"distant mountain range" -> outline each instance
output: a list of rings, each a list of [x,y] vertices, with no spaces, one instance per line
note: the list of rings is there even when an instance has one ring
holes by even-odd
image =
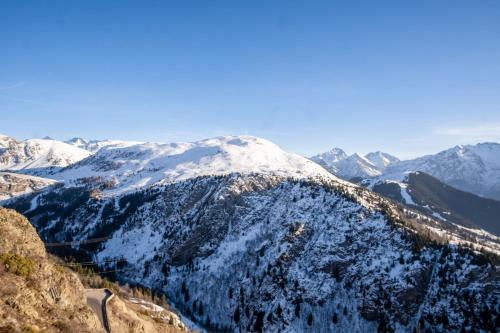
[[[131,146],[142,143],[135,141],[105,140],[85,140],[80,138],[76,138],[63,142],[51,138],[20,140],[0,134],[0,170],[18,171],[30,174],[44,176],[71,165],[94,154],[102,148],[121,148]]]
[[[366,178],[379,178],[383,180],[403,180],[408,173],[420,171],[433,176],[445,183],[462,190],[484,197],[500,200],[500,143],[481,143],[474,145],[467,145],[457,146],[433,155],[428,155],[414,159],[402,161],[391,155],[382,152],[370,153],[363,157],[357,154],[349,156],[337,147],[331,151],[310,158],[320,164],[333,173],[344,179],[359,181]]]
[[[313,156],[311,159],[324,167],[331,172],[346,180],[350,180],[353,178],[379,177],[388,166],[399,161],[399,159],[389,154],[378,151],[362,156],[356,153],[349,156],[341,148],[334,148],[327,152]]]
[[[466,191],[482,196],[500,200],[500,144],[496,143],[481,143],[476,145],[466,145],[456,146],[433,155],[429,155],[418,158],[412,160],[404,161],[390,165],[384,172],[384,178],[393,178],[400,177],[406,173],[414,171],[420,171],[425,172],[454,187]]]
[[[58,168],[65,167],[81,160],[91,155],[89,151],[78,148],[56,140],[48,139],[31,139],[20,141],[4,135],[0,135],[0,170],[25,170],[29,169],[34,170],[49,168]]]
[[[335,148],[327,152],[313,156],[311,160],[319,164],[335,175],[343,179],[359,182],[363,179],[398,180],[404,179],[408,173],[420,171],[433,176],[443,182],[461,190],[473,193],[480,196],[500,200],[500,144],[494,143],[484,143],[475,145],[456,146],[433,155],[428,155],[410,160],[401,161],[396,157],[384,152],[377,151],[362,156],[356,153],[349,156],[340,148]],[[147,149],[173,150],[166,145],[151,143],[147,144],[137,141],[109,140],[87,140],[80,138],[74,138],[63,142],[49,138],[20,140],[0,134],[0,170],[9,171],[16,171],[41,176],[72,165],[104,149],[107,151],[92,158],[108,159],[108,155],[133,153],[134,149],[128,150],[119,150],[114,153],[110,150],[137,146],[135,153],[139,151],[144,154]],[[190,145],[183,143],[179,146]]]
[[[82,138],[75,137],[64,142],[68,144],[94,153],[104,147],[109,148],[122,148],[127,147],[138,144],[142,144],[144,142],[134,141],[112,140],[107,139],[105,140],[86,140]]]
[[[444,221],[452,222],[464,227],[478,229],[483,229],[500,236],[500,145],[495,143],[483,143],[475,145],[457,146],[433,155],[429,155],[411,160],[402,161],[392,155],[381,152],[370,153],[365,156],[354,154],[349,156],[339,148],[335,148],[328,152],[311,157],[312,160],[323,166],[329,171],[342,178],[363,185],[376,192],[399,202],[413,207]]]

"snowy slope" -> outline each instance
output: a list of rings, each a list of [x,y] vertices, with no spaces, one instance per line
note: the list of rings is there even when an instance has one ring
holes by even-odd
[[[475,145],[471,145],[457,146],[434,155],[429,155],[411,160],[398,162],[390,165],[384,172],[383,179],[402,179],[407,172],[421,171],[429,174],[448,184],[465,191],[471,192],[478,195],[495,199],[500,199],[500,144],[494,143],[483,143]]]
[[[330,150],[330,151],[316,155],[310,158],[312,160],[321,165],[331,172],[335,174],[339,171],[336,167],[336,163],[347,158],[348,156],[342,149],[338,148],[334,148]]]
[[[372,183],[379,181],[403,181],[408,173],[421,171],[431,175],[456,188],[482,196],[500,200],[500,143],[481,143],[474,145],[466,145],[456,146],[433,155],[428,155],[414,159],[401,161],[392,155],[379,151],[370,153],[363,157],[357,154],[347,156],[341,149],[336,148],[329,152],[312,157],[311,160],[315,161],[337,176],[349,180],[355,178],[376,178]]]
[[[372,152],[365,155],[365,158],[371,162],[372,164],[376,166],[378,170],[383,171],[390,165],[399,161],[399,159],[398,158],[387,153],[381,152],[382,151],[378,151],[376,152]]]
[[[361,178],[370,177],[374,177],[380,175],[381,171],[372,163],[368,159],[356,153],[336,163],[335,165],[338,169],[338,175],[345,179],[351,179],[355,177],[363,177]]]
[[[139,144],[141,144],[144,142],[136,141],[112,140],[86,140],[82,138],[75,137],[64,142],[66,143],[79,148],[90,151],[90,152],[94,153],[104,147],[109,148],[121,148],[128,147]]]
[[[352,155],[348,156],[344,151],[339,148],[335,148],[330,151],[310,157],[310,159],[321,165],[330,172],[344,179],[349,180],[355,177],[359,177],[364,178],[378,176],[381,174],[381,170],[376,165],[366,158],[356,153]]]
[[[387,153],[379,151],[370,153],[365,156],[364,157],[356,153],[349,156],[341,148],[334,148],[327,152],[313,156],[310,159],[321,165],[332,173],[344,179],[349,180],[356,178],[369,178],[379,176],[390,165],[399,161],[397,158]]]
[[[8,148],[9,146],[14,145],[17,143],[17,139],[16,141],[14,138],[1,134],[0,135],[0,149]]]
[[[496,235],[500,236],[500,224],[498,223],[500,214],[500,201],[481,197],[474,194],[456,189],[423,172],[408,173],[402,181],[396,180],[371,180],[365,183],[371,190],[419,210],[428,215],[431,215],[443,221],[448,221],[467,228],[481,230],[485,230]]]
[[[500,279],[493,265],[473,252],[459,247],[433,244],[425,240],[431,238],[446,243],[468,242],[469,246],[479,248],[478,235],[457,228],[449,230],[446,225],[400,208],[372,192],[332,180],[293,180],[270,174],[234,174],[187,179],[114,197],[94,198],[87,187],[58,188],[46,193],[21,198],[12,206],[27,215],[47,242],[73,241],[78,248],[78,240],[106,237],[105,242],[88,250],[104,271],[117,270],[118,278],[166,292],[179,310],[210,331],[221,332],[370,332],[457,331],[464,326],[471,326],[477,331],[489,331],[498,316],[492,312],[484,314],[485,306],[496,306],[500,300]],[[128,260],[115,267],[118,257]],[[423,238],[415,235],[421,229]]]
[[[114,191],[121,191],[132,190],[159,183],[167,183],[201,176],[214,175],[223,175],[233,173],[249,174],[254,173],[270,174],[298,178],[317,177],[336,178],[315,163],[298,155],[285,152],[278,146],[267,140],[250,136],[225,136],[188,143],[172,143],[168,144],[146,143],[123,148],[104,148],[88,158],[54,175],[55,180],[74,181],[78,179],[92,177],[102,177],[115,183]]]
[[[81,160],[89,156],[90,152],[78,148],[56,140],[48,139],[31,139],[23,141],[19,141],[4,136],[0,138],[0,170],[15,170],[40,169],[54,167],[65,167]]]

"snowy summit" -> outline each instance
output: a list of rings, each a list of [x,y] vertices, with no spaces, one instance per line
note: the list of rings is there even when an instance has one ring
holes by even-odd
[[[223,175],[233,173],[248,174],[252,173],[269,174],[296,178],[321,177],[330,178],[335,177],[315,163],[299,155],[286,152],[270,141],[252,136],[223,136],[190,143],[171,143],[167,144],[147,143],[121,148],[103,148],[90,157],[64,170],[59,174],[53,175],[59,180],[69,180],[87,177],[100,176],[115,180],[123,188],[132,189],[159,183],[167,183],[207,175]]]

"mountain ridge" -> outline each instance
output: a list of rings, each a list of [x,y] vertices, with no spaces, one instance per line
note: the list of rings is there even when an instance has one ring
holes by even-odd
[[[103,148],[91,156],[51,174],[62,184],[10,199],[4,204],[25,214],[46,242],[69,244],[66,255],[76,252],[98,259],[101,271],[117,271],[116,278],[124,282],[139,283],[168,294],[179,310],[210,331],[261,332],[331,331],[408,332],[419,330],[457,331],[465,326],[489,330],[499,318],[497,306],[500,300],[500,279],[495,269],[496,253],[500,255],[500,240],[487,233],[467,229],[394,202],[364,188],[337,178],[318,164],[297,155],[288,153],[267,140],[248,136],[225,136],[188,143],[159,144],[149,143],[122,148]]]
[[[391,180],[400,181],[404,179],[406,174],[419,171],[427,173],[456,188],[481,196],[499,200],[500,196],[500,144],[492,142],[486,142],[473,145],[458,145],[434,154],[430,154],[407,160],[399,160],[388,153],[381,153],[378,158],[374,157],[378,152],[366,154],[365,158],[369,156],[374,160],[370,164],[364,163],[360,155],[352,154],[350,163],[346,163],[347,155],[341,159],[335,160],[329,160],[323,157],[326,153],[313,156],[311,159],[324,166],[328,170],[339,177],[349,180],[354,178],[358,181],[365,178],[378,178],[382,180]],[[387,159],[384,164],[383,156]]]
[[[141,141],[112,140],[108,139],[102,140],[88,140],[78,137],[74,137],[74,138],[64,141],[66,143],[73,146],[86,150],[90,151],[92,153],[96,152],[102,148],[106,147],[107,148],[123,148],[135,145],[145,143]]]
[[[65,167],[73,164],[91,155],[88,151],[77,148],[60,141],[49,139],[28,139],[23,141],[19,141],[11,137],[3,136],[0,139],[0,170],[21,171],[29,171],[41,169],[55,169]]]
[[[445,329],[459,329],[467,317],[477,327],[488,327],[496,318],[496,312],[489,314],[486,322],[480,323],[478,318],[484,304],[492,304],[500,295],[476,289],[473,294],[481,305],[466,313],[462,310],[472,287],[478,288],[474,278],[465,278],[465,271],[472,269],[476,276],[491,276],[483,288],[494,291],[500,280],[489,263],[484,263],[465,247],[467,243],[479,250],[481,245],[468,242],[472,235],[458,228],[454,231],[440,228],[452,227],[402,208],[365,189],[329,178],[323,179],[295,179],[265,174],[234,174],[192,178],[113,197],[97,198],[90,195],[93,187],[59,188],[44,194],[32,194],[13,202],[10,206],[26,213],[46,241],[78,242],[89,238],[110,237],[99,247],[78,245],[79,250],[85,250],[97,256],[100,262],[111,262],[101,270],[114,270],[116,258],[128,258],[120,267],[128,269],[117,277],[126,281],[144,284],[165,291],[181,311],[210,330],[252,332],[291,332],[307,330],[318,332],[357,330],[368,332],[397,330],[403,332],[432,327],[438,322]],[[454,267],[444,275],[431,272],[445,270],[445,264]],[[447,322],[440,322],[443,310],[450,314]],[[424,238],[431,234],[439,243]],[[446,244],[462,239],[456,246]],[[462,286],[461,292],[457,292],[458,282]],[[443,283],[446,274],[453,275]],[[438,294],[440,301],[433,303]]]
[[[62,181],[74,181],[82,178],[101,177],[113,182],[116,190],[128,191],[133,189],[206,175],[221,175],[233,173],[268,173],[300,178],[305,178],[314,176],[329,177],[335,177],[315,163],[301,156],[286,152],[270,141],[252,136],[224,136],[187,143],[173,143],[167,144],[147,143],[121,148],[105,148],[101,149],[91,156],[60,171],[50,176],[55,179]]]
[[[478,229],[485,230],[500,237],[500,225],[498,222],[498,216],[500,216],[500,201],[481,197],[455,188],[440,181],[436,178],[423,172],[419,172],[409,173],[402,181],[388,180],[378,180],[366,182],[366,186],[372,190],[411,207],[415,207],[419,209],[423,212],[445,221],[450,221],[467,228]]]

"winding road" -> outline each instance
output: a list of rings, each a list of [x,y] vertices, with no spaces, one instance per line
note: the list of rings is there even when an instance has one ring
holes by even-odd
[[[107,333],[111,333],[110,327],[107,314],[107,302],[115,295],[108,289],[86,289],[86,300],[87,304],[98,316],[101,322],[103,327]]]

